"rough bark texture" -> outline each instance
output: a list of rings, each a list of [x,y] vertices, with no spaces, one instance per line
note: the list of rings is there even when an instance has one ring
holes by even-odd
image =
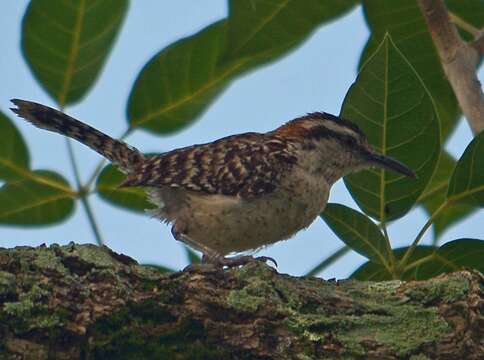
[[[326,281],[315,278],[298,278],[280,274],[266,265],[254,262],[241,268],[222,271],[207,267],[169,274],[160,272],[154,268],[140,266],[130,258],[93,245],[73,245],[30,248],[0,249],[0,359],[279,359],[367,358],[384,359],[482,359],[484,355],[484,278],[480,273],[465,271],[441,276],[428,281],[414,282],[388,282]]]

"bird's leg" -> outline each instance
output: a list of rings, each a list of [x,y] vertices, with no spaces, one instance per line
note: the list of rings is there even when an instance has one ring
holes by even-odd
[[[258,261],[265,262],[269,261],[273,262],[276,267],[278,266],[276,261],[273,258],[264,256],[256,257],[248,255],[241,255],[228,258],[220,254],[216,251],[192,239],[184,233],[178,232],[173,226],[171,230],[173,235],[176,240],[181,241],[195,249],[202,252],[202,264],[210,264],[220,268],[226,267],[230,268],[244,265],[252,261]]]
[[[232,257],[226,257],[219,255],[215,258],[204,254],[203,259],[202,257],[202,262],[207,263],[215,264],[216,266],[232,268],[232,267],[236,267],[244,265],[252,261],[260,261],[265,263],[270,261],[277,267],[278,265],[274,258],[263,256],[256,257],[249,255],[240,255]]]

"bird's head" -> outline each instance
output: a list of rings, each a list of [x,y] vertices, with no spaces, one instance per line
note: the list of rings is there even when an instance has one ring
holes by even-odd
[[[293,120],[280,127],[274,131],[276,134],[304,142],[307,148],[313,148],[326,155],[325,158],[328,159],[328,155],[332,157],[344,159],[349,169],[344,173],[352,172],[373,167],[377,167],[394,171],[409,177],[416,177],[415,173],[405,165],[391,157],[383,155],[375,151],[369,143],[367,137],[355,124],[348,120],[326,113],[316,112]]]

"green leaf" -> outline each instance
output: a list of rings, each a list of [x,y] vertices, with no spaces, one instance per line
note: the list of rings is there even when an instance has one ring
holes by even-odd
[[[364,281],[380,281],[393,280],[394,278],[390,272],[383,265],[369,261],[358,268],[350,277],[357,280]],[[409,264],[413,262],[433,254],[436,248],[432,246],[418,246],[413,253],[409,260]],[[399,279],[402,280],[412,280],[416,279],[416,269],[414,268],[403,273]],[[403,257],[408,247],[395,249],[393,252],[396,259],[399,260]]]
[[[362,54],[359,64],[363,65],[379,45],[386,33],[390,33],[394,42],[419,74],[436,103],[443,138],[450,133],[457,122],[460,112],[453,92],[445,76],[426,24],[416,1],[402,0],[363,0],[365,18],[371,31],[371,35]]]
[[[371,219],[359,212],[343,205],[332,203],[328,203],[324,211],[320,216],[338,237],[347,245],[355,251],[366,257],[374,262],[379,263],[387,267],[389,266],[388,257],[387,243],[383,235],[377,225],[371,221]]]
[[[22,49],[25,57],[33,73],[47,92],[52,96],[61,107],[75,102],[85,95],[95,81],[112,47],[125,15],[128,5],[128,0],[72,0],[68,1],[46,0],[31,0],[23,20],[22,33]]]
[[[439,123],[432,99],[418,75],[392,41],[390,36],[386,36],[374,54],[362,68],[355,82],[346,95],[342,109],[342,115],[358,124],[368,137],[370,143],[380,153],[398,159],[415,171],[419,179],[409,178],[395,172],[378,169],[363,171],[346,176],[344,182],[355,200],[365,213],[382,222],[400,217],[410,210],[426,187],[436,167],[440,151]]]
[[[154,56],[142,69],[131,91],[128,104],[128,117],[131,126],[144,128],[151,131],[161,133],[168,133],[178,130],[191,122],[206,109],[207,105],[228,85],[228,79],[249,61],[247,60],[221,65],[217,64],[219,56],[224,50],[226,25],[226,21],[220,21],[189,37],[181,40],[171,45]]]
[[[484,273],[484,241],[476,239],[458,239],[447,243],[436,250],[434,259],[419,266],[416,270],[417,279],[426,279],[445,273],[461,270],[464,268],[472,268]]]
[[[468,204],[479,207],[484,207],[484,131],[475,137],[467,147],[464,153],[458,162],[451,178],[447,194],[447,198],[449,202],[454,203]]]
[[[18,180],[9,181],[0,188],[0,223],[11,225],[45,225],[59,222],[65,219],[72,214],[74,207],[74,198],[76,195],[70,188],[68,182],[60,175],[50,171],[42,170],[38,170],[33,172],[29,172],[29,177],[25,177]]]
[[[151,203],[147,201],[145,192],[142,188],[136,187],[125,187],[119,188],[118,185],[125,179],[125,175],[122,173],[112,165],[107,165],[103,170],[97,179],[96,190],[101,197],[102,198],[112,204],[137,212],[143,212],[147,209],[150,209],[154,207]]]
[[[8,181],[17,178],[19,174],[28,171],[30,160],[29,152],[21,134],[20,133],[7,116],[0,112],[0,179]]]
[[[464,268],[472,268],[484,273],[484,241],[476,239],[459,239],[447,243],[439,248],[431,246],[418,246],[407,263],[407,270],[400,276],[400,280],[424,280],[445,273],[461,270]],[[367,280],[378,281],[391,280],[393,276],[380,264],[371,262],[367,262],[354,272],[350,277],[359,280]],[[409,248],[407,247],[393,250],[396,259],[400,260]]]
[[[446,0],[446,5],[451,15],[455,15],[467,23],[473,26],[478,29],[482,29],[484,26],[484,2],[481,0]],[[459,31],[461,35],[466,41],[470,41],[474,39],[474,34],[469,33],[457,23],[456,26]]]
[[[456,163],[455,159],[444,150],[441,154],[436,170],[429,184],[424,192],[419,199],[419,202],[423,204],[425,209],[430,216],[446,201],[446,197],[449,181],[455,167]],[[466,204],[454,204],[453,206],[449,206],[439,213],[433,221],[433,226],[434,242],[451,226],[471,214],[476,209]]]
[[[206,110],[211,103],[236,77],[261,65],[274,60],[299,44],[313,31],[324,22],[330,20],[353,7],[355,0],[331,1],[307,0],[303,5],[295,1],[285,1],[279,4],[256,0],[251,3],[256,7],[254,11],[246,12],[248,2],[238,1],[231,3],[230,18],[219,21],[191,36],[177,41],[155,55],[143,68],[137,78],[130,94],[128,105],[128,118],[131,127],[141,127],[152,132],[165,134],[180,130],[191,123]],[[251,28],[250,37],[243,37],[244,28]],[[233,53],[229,53],[233,46],[242,46]],[[272,41],[263,44],[268,35]],[[280,14],[278,8],[283,10]]]
[[[247,56],[251,57],[264,56],[284,51],[298,44],[310,33],[316,29],[314,25],[333,20],[350,10],[358,2],[354,0],[328,0],[324,1],[316,0],[297,1],[293,0],[277,1],[258,0],[244,1],[231,0],[229,4],[228,35],[227,53],[229,58]]]
[[[318,263],[317,265],[312,267],[305,275],[306,276],[315,276],[324,270],[349,252],[352,250],[347,245],[343,245],[331,254]]]

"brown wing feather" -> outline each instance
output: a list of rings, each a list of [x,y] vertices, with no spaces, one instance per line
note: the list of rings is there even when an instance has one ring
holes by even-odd
[[[181,187],[189,190],[212,194],[219,194],[249,198],[274,191],[284,171],[292,167],[296,159],[289,149],[292,145],[282,138],[255,133],[248,133],[227,137],[208,144],[196,145],[175,150],[149,158],[129,177],[123,182],[122,186],[150,186],[159,187],[164,186]]]

